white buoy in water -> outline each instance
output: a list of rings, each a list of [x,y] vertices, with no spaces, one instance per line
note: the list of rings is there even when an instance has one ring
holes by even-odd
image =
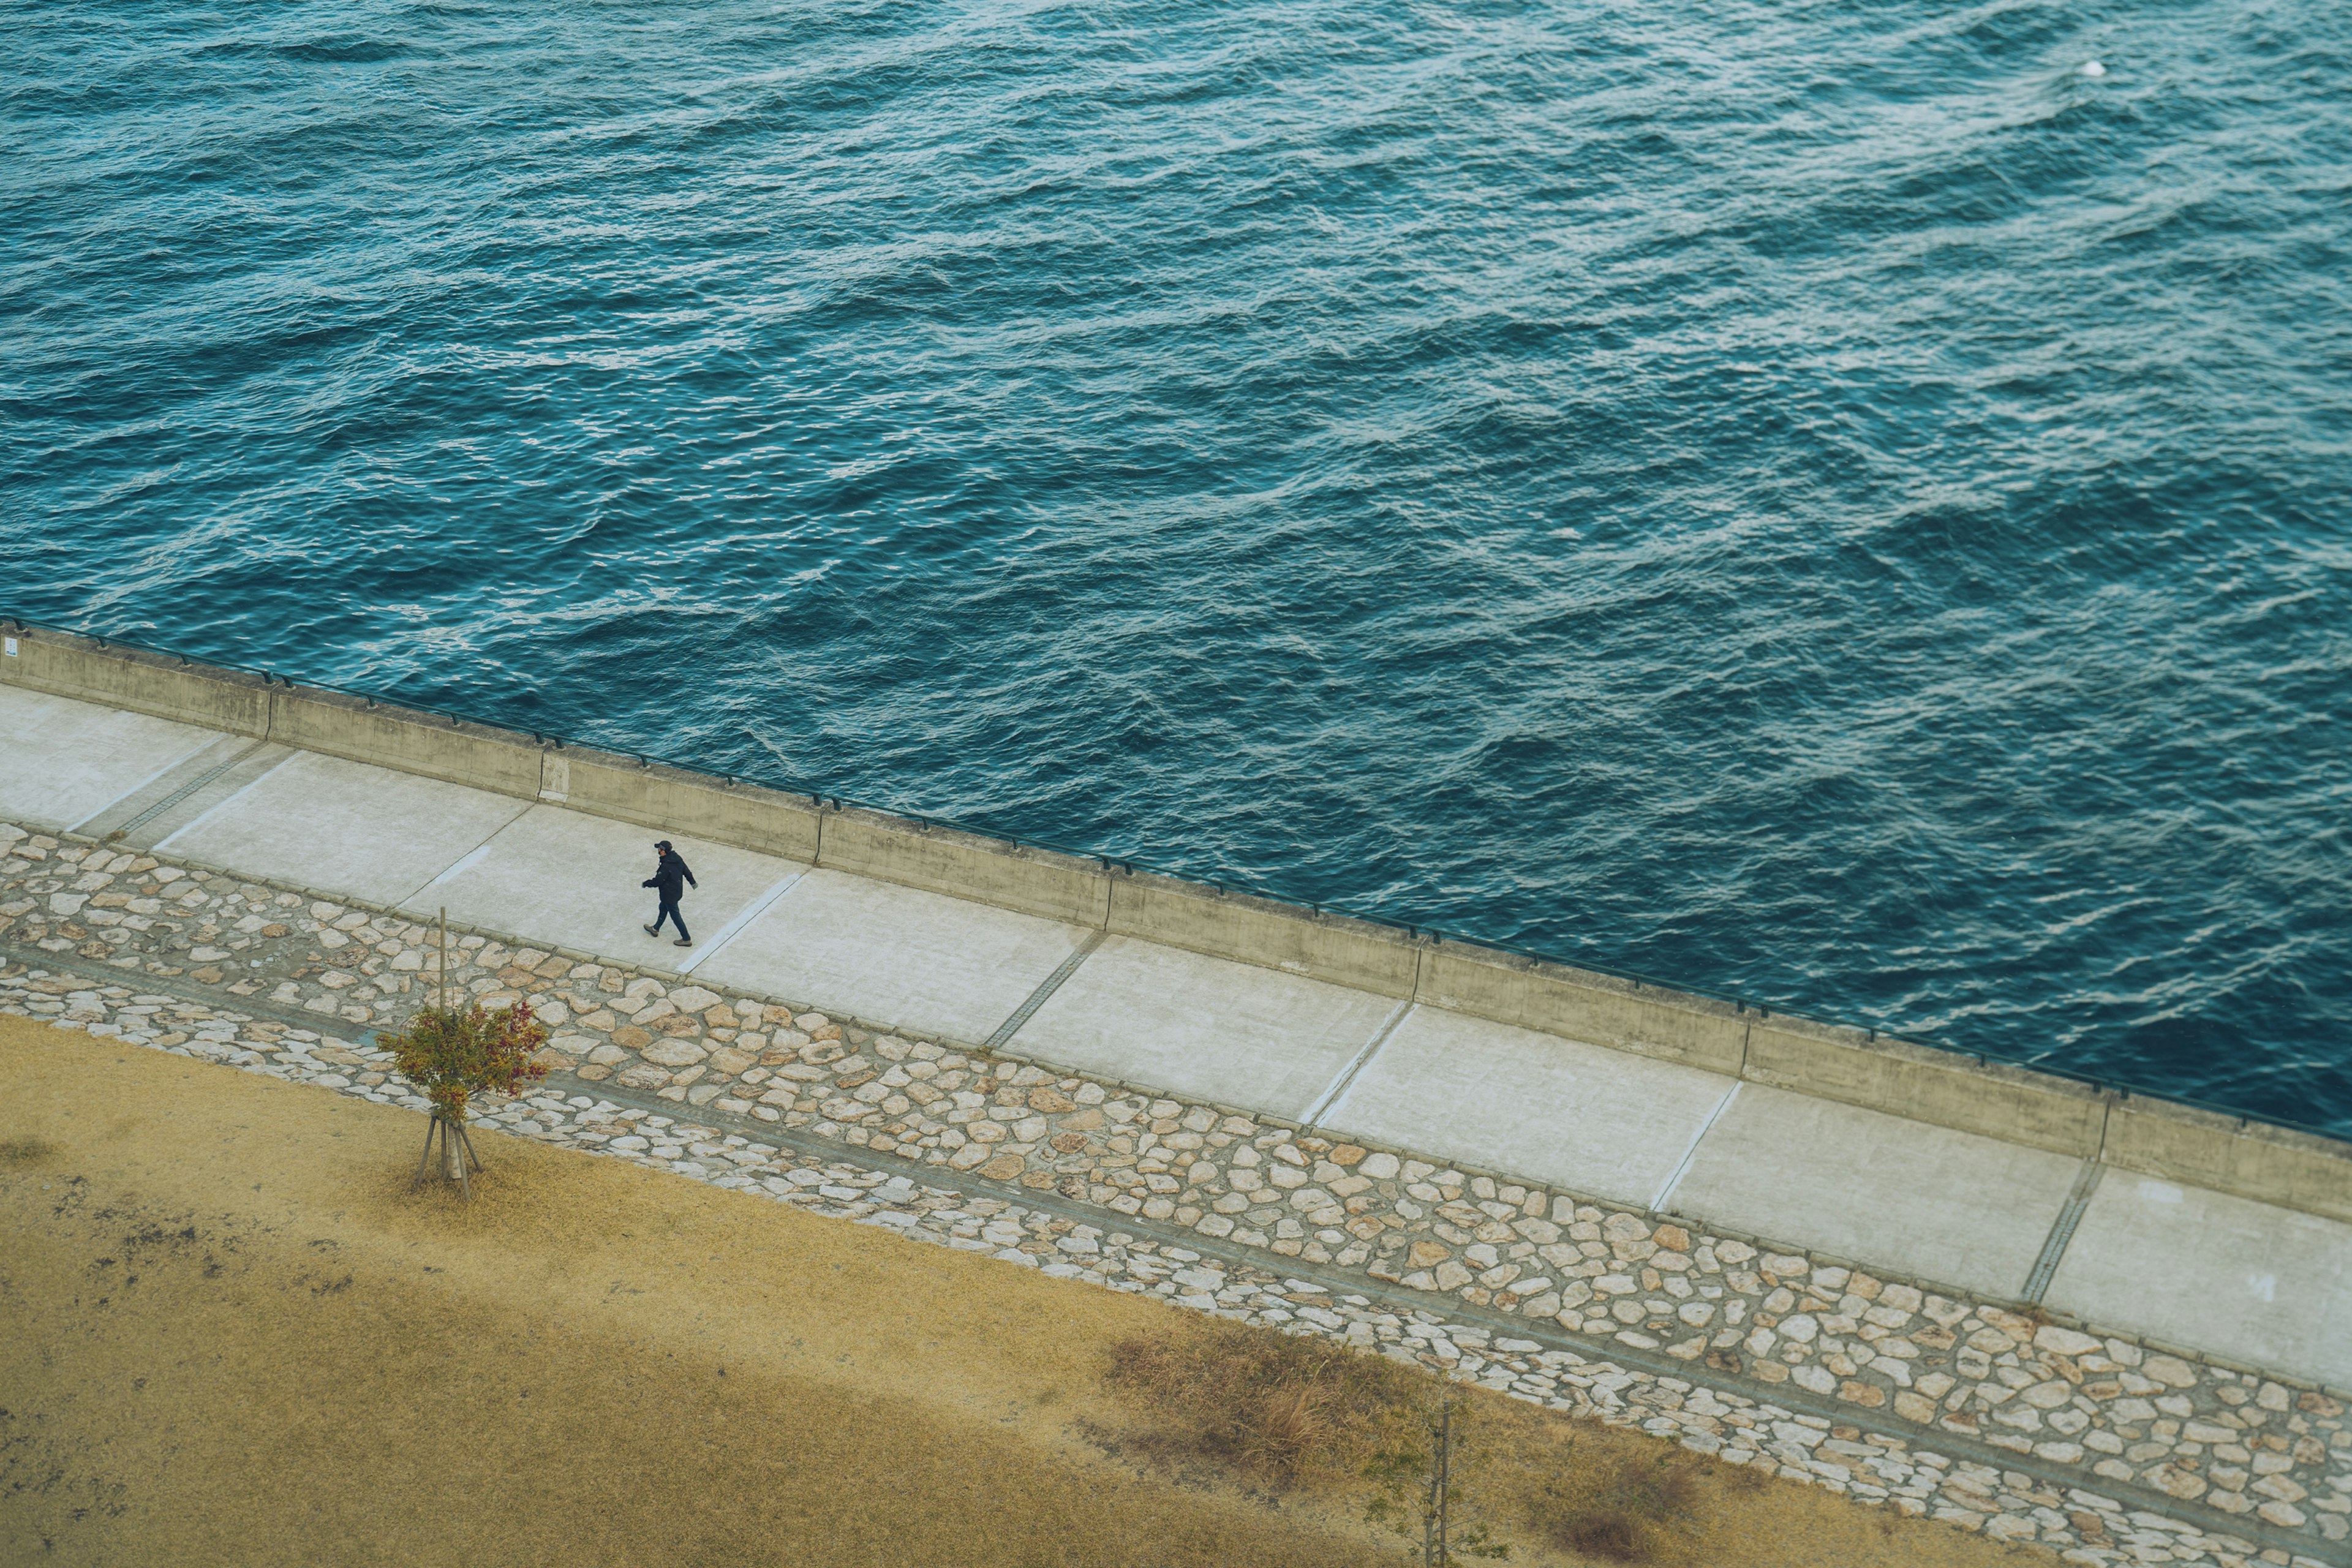
[[[2081,75],[2087,78],[2101,78],[2106,74],[2106,68],[2103,62],[2096,60],[2092,60],[2084,63],[2079,68]]]

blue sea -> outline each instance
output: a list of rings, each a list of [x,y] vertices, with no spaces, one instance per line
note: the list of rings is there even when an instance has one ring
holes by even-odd
[[[929,814],[2299,1121],[2352,1131],[2352,10],[2338,0],[1624,0],[1622,4],[1274,0],[204,4],[7,0],[0,8],[0,611]]]

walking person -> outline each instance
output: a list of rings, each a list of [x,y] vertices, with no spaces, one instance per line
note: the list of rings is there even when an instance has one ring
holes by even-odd
[[[677,905],[684,885],[698,885],[690,868],[667,839],[655,844],[658,858],[655,875],[641,885],[657,890],[658,906],[656,921],[643,927],[651,935],[658,936],[665,922],[674,922],[677,933],[676,946],[688,947],[693,943]]]

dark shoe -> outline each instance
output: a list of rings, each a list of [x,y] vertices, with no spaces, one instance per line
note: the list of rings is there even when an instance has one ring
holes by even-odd
[[[672,944],[678,947],[691,947],[693,944],[689,939],[679,939]]]
[[[650,935],[658,936],[658,928],[652,924],[646,924],[642,928]]]

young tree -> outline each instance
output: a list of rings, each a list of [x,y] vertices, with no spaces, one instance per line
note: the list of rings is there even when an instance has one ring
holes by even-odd
[[[473,1181],[467,1170],[480,1171],[482,1161],[466,1132],[466,1106],[479,1093],[512,1094],[549,1075],[546,1064],[531,1059],[548,1039],[548,1026],[531,1016],[531,1004],[523,1001],[496,1013],[474,1002],[454,1007],[449,1000],[449,909],[440,916],[440,953],[431,1003],[415,1010],[401,1035],[376,1035],[376,1044],[393,1053],[393,1070],[421,1090],[433,1106],[433,1118],[425,1125],[425,1151],[416,1161],[416,1176],[409,1184],[413,1191],[433,1162],[433,1140],[440,1138],[443,1173],[473,1201]]]
[[[528,1002],[520,1002],[509,1009],[492,1011],[472,1003],[461,1008],[429,1005],[419,1009],[401,1033],[378,1036],[378,1043],[394,1054],[395,1070],[417,1087],[432,1103],[431,1120],[415,1181],[421,1183],[433,1158],[436,1136],[440,1139],[443,1173],[459,1183],[470,1201],[468,1168],[482,1169],[466,1128],[468,1100],[480,1092],[512,1095],[545,1076],[548,1068],[532,1058],[548,1037],[547,1027],[537,1021]]]
[[[526,1000],[495,1012],[470,1002],[461,1006],[450,1005],[445,984],[436,991],[436,1002],[419,1008],[401,1033],[378,1035],[378,1044],[394,1055],[395,1070],[419,1089],[433,1105],[425,1142],[413,1186],[423,1181],[439,1139],[444,1175],[458,1183],[470,1202],[469,1169],[482,1169],[466,1129],[467,1105],[475,1093],[511,1094],[546,1076],[547,1066],[532,1058],[550,1036]],[[446,923],[442,942],[442,974],[446,974]]]
[[[1456,1515],[1464,1500],[1459,1478],[1472,1452],[1465,1441],[1472,1411],[1449,1383],[1442,1385],[1435,1405],[1415,1412],[1392,1445],[1375,1458],[1363,1473],[1380,1489],[1367,1510],[1370,1521],[1392,1528],[1410,1542],[1405,1556],[1427,1568],[1454,1568],[1462,1558],[1505,1559],[1511,1550],[1482,1526],[1463,1528]]]

